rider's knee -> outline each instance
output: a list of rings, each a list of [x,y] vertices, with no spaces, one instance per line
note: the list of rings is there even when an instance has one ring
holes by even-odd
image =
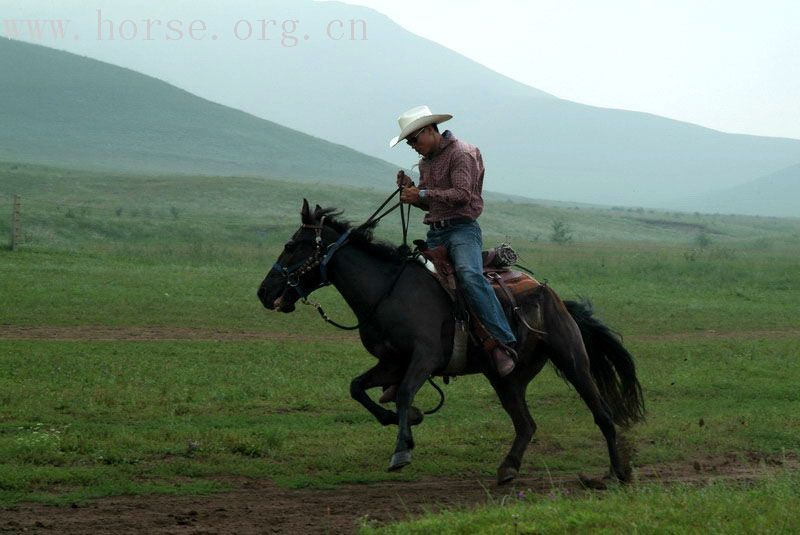
[[[483,275],[482,271],[470,265],[465,265],[461,266],[455,266],[455,270],[458,278],[462,281],[475,284],[478,283],[482,283],[483,279]]]

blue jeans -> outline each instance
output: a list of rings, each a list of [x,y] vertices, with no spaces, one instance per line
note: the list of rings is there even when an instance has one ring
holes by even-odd
[[[459,224],[441,229],[430,229],[427,234],[427,244],[430,249],[444,244],[447,248],[456,271],[457,277],[470,305],[488,331],[499,341],[506,344],[517,341],[494,291],[483,275],[482,248],[482,235],[480,227],[476,221],[467,223]]]

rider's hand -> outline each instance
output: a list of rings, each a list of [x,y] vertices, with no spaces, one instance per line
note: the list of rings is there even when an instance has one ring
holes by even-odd
[[[419,200],[419,188],[412,185],[404,188],[400,193],[400,198],[401,202],[409,204],[416,204]]]
[[[405,174],[403,170],[399,170],[397,174],[397,186],[407,187],[415,185],[413,181],[409,176]]]

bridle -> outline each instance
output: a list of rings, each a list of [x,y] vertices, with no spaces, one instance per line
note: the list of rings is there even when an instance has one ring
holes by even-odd
[[[301,229],[313,229],[315,233],[314,243],[315,247],[313,254],[305,259],[290,266],[284,266],[277,260],[270,272],[276,271],[286,280],[287,286],[295,290],[302,299],[306,300],[309,294],[316,290],[329,285],[330,281],[327,276],[327,265],[337,251],[346,244],[353,229],[348,229],[333,243],[326,248],[323,246],[322,233],[324,228],[325,216],[323,216],[318,224],[302,224]],[[320,281],[315,288],[307,290],[303,287],[299,278],[319,267],[321,276]]]
[[[341,329],[354,330],[361,326],[361,322],[357,325],[350,327],[341,325],[328,317],[319,303],[309,301],[308,297],[312,292],[331,284],[327,274],[328,265],[336,253],[347,244],[353,232],[374,224],[403,204],[398,202],[378,216],[381,211],[403,188],[399,186],[365,222],[357,227],[348,229],[339,236],[337,240],[324,248],[322,236],[326,216],[322,217],[318,224],[302,224],[300,229],[313,229],[315,233],[314,241],[315,247],[313,254],[304,260],[289,266],[283,266],[278,260],[273,266],[269,273],[276,272],[286,280],[287,288],[292,288],[298,295],[304,304],[308,304],[314,306],[325,321]],[[320,280],[314,288],[306,289],[301,285],[300,277],[318,268],[320,272]],[[409,204],[407,214],[401,208],[401,221],[403,229],[403,248],[408,251],[407,238],[410,210]],[[398,272],[387,293],[383,295],[373,308],[372,312],[393,289],[406,265],[405,261]]]

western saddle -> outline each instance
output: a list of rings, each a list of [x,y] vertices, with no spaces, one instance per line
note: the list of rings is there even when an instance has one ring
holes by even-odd
[[[511,269],[517,256],[505,243],[493,250],[483,251],[483,274],[490,283],[498,298],[511,325],[518,319],[527,329],[539,334],[545,334],[530,324],[517,303],[543,285],[525,273]],[[456,321],[468,326],[469,333],[473,340],[486,351],[490,353],[497,343],[470,308],[463,296],[458,284],[455,270],[445,246],[438,246],[429,250],[422,239],[414,242],[421,255],[433,265],[434,270],[428,269],[448,294],[453,302],[456,312]],[[455,372],[461,367],[457,361],[462,365],[465,357],[457,354],[456,344],[454,341],[454,350],[448,370]],[[510,251],[512,262],[504,256],[505,251]]]

